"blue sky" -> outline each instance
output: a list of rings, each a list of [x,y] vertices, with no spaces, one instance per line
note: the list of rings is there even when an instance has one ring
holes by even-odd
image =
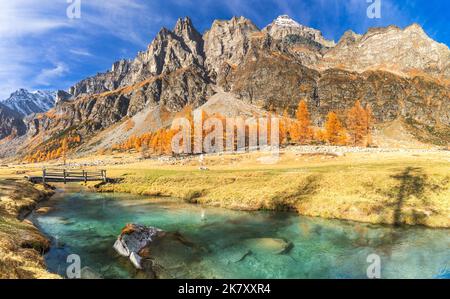
[[[74,83],[86,77],[109,69],[113,62],[121,58],[133,58],[138,51],[144,50],[162,27],[172,28],[178,17],[190,16],[199,32],[203,32],[209,28],[214,19],[229,19],[233,16],[244,16],[251,19],[258,27],[263,28],[279,15],[287,14],[302,24],[321,30],[326,38],[337,40],[346,30],[351,29],[359,33],[365,33],[369,27],[395,25],[404,27],[414,22],[419,23],[432,38],[450,46],[450,30],[448,24],[450,17],[450,1],[432,0],[381,0],[381,19],[368,19],[366,12],[369,5],[368,0],[178,0],[81,0],[81,19],[68,19],[66,12],[69,0],[0,0],[0,99],[6,98],[10,93],[19,88],[52,90],[57,89],[66,89]]]

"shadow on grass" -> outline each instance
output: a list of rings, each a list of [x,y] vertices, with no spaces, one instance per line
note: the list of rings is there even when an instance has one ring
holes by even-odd
[[[304,199],[317,193],[320,187],[320,181],[322,177],[321,175],[312,175],[305,178],[297,187],[294,192],[289,192],[275,196],[271,203],[276,211],[292,211],[296,210],[296,204],[300,201]]]
[[[406,209],[405,207],[409,199],[416,198],[419,202],[419,206],[426,208],[430,203],[427,194],[432,193],[438,193],[445,189],[449,181],[448,177],[437,183],[434,182],[424,173],[422,168],[414,167],[407,167],[399,173],[391,176],[391,177],[397,181],[397,186],[387,193],[390,198],[395,199],[393,203],[386,206],[384,210],[387,212],[392,211],[393,215],[392,223],[396,226],[400,226],[406,224],[407,218],[409,217],[408,223],[414,225],[419,224],[423,224],[428,215],[426,213],[418,211],[417,207]]]

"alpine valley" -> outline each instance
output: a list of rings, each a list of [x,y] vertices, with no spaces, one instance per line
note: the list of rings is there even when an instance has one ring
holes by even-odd
[[[283,279],[449,278],[450,210],[450,53],[448,46],[432,40],[420,26],[372,28],[362,35],[348,30],[338,41],[329,40],[320,32],[283,15],[262,29],[245,17],[214,21],[206,32],[200,34],[189,17],[179,19],[172,29],[162,28],[148,47],[134,58],[113,63],[110,70],[84,79],[63,91],[29,91],[21,88],[0,103],[0,278],[98,278]],[[268,284],[232,284],[222,286],[222,293],[270,293]],[[210,287],[181,284],[176,288],[179,294],[212,294],[219,291]],[[183,133],[183,156],[174,150],[179,133]],[[196,149],[197,140],[205,136],[204,149],[214,142],[215,150]],[[92,44],[120,48],[114,42],[97,39]],[[183,130],[173,129],[172,122],[182,116]],[[114,17],[115,5],[107,4],[105,10]],[[198,115],[205,116],[203,127],[194,121]],[[105,3],[134,1],[93,1],[98,8]],[[67,36],[56,30],[50,32],[65,40]],[[268,138],[277,150],[268,152]],[[226,141],[228,152],[223,152],[220,141]],[[54,85],[67,81],[65,73]],[[152,9],[157,9],[157,1],[151,1]],[[193,143],[196,155],[189,154]],[[44,24],[50,19],[45,11]],[[112,31],[116,27],[102,26]]]

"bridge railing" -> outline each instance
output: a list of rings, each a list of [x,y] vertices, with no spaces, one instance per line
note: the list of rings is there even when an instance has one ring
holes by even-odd
[[[46,180],[62,180],[65,184],[68,181],[83,181],[87,184],[87,181],[101,180],[105,182],[107,181],[106,170],[93,171],[79,170],[75,170],[69,169],[71,170],[61,169],[52,169],[44,168],[42,174],[42,180],[45,185]]]

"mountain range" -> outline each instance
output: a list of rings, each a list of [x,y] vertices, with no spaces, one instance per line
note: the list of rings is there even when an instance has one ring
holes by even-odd
[[[250,20],[243,17],[235,17],[230,20],[216,20],[208,31],[202,34],[197,31],[189,18],[179,19],[172,31],[163,27],[146,50],[138,53],[134,59],[116,61],[110,70],[82,80],[58,95],[55,107],[44,113],[22,117],[33,109],[28,110],[12,101],[0,103],[0,139],[13,135],[13,142],[0,144],[3,155],[23,155],[48,140],[75,131],[83,137],[83,145],[77,150],[81,153],[106,148],[135,134],[143,133],[167,126],[174,117],[187,106],[195,108],[204,107],[214,112],[229,114],[271,110],[280,113],[286,110],[293,116],[300,99],[306,99],[314,125],[322,125],[329,111],[345,112],[358,100],[371,106],[377,123],[381,124],[400,120],[430,134],[435,134],[443,143],[448,143],[450,128],[450,51],[448,47],[433,40],[416,23],[403,29],[393,26],[372,29],[362,35],[347,30],[337,44],[323,37],[320,31],[304,26],[287,16],[281,16],[261,30]],[[42,110],[48,110],[51,100],[41,105]]]
[[[26,116],[35,113],[40,113],[45,112],[53,108],[55,103],[56,93],[49,91],[40,91],[30,92],[25,89],[19,89],[10,95],[10,97],[2,102],[2,104],[15,111],[21,115]]]

